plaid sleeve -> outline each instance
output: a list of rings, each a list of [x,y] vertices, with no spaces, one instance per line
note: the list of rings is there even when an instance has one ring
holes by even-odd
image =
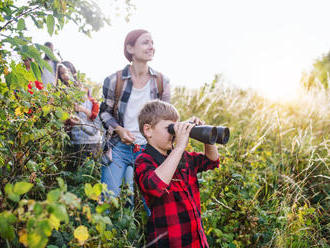
[[[209,159],[205,154],[201,153],[192,152],[188,152],[189,156],[191,157],[193,161],[193,165],[195,173],[210,170],[217,168],[219,168],[219,157],[218,159],[214,161]]]
[[[151,156],[145,153],[141,153],[143,154],[139,155],[135,162],[135,180],[137,184],[144,195],[145,194],[150,195],[156,197],[161,197],[163,194],[168,192],[167,189],[169,186],[159,178],[155,172],[156,167],[157,169],[157,164],[156,164]]]
[[[115,95],[114,90],[115,92],[115,87],[117,79],[116,73],[111,75],[104,80],[103,87],[103,92],[104,100],[102,103],[100,107],[100,113],[99,115],[105,129],[109,129],[109,127],[116,128],[119,124],[113,115],[113,111]]]

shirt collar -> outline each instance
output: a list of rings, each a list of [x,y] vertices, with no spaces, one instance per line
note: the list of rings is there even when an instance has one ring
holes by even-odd
[[[129,69],[130,65],[129,63],[128,65],[126,65],[122,72],[122,79],[125,80],[131,78],[131,74]],[[148,68],[150,75],[155,76],[159,75],[158,74],[157,72],[150,67],[148,67]]]
[[[146,145],[145,152],[148,154],[152,157],[153,157],[153,158],[158,165],[162,164],[167,157],[162,154],[152,146],[149,143]],[[172,151],[168,151],[168,155],[170,152]]]
[[[154,159],[158,166],[164,162],[164,161],[167,157],[167,155],[165,156],[162,154],[152,146],[149,143],[146,145],[145,152],[148,154]],[[185,168],[186,162],[185,158],[184,153],[183,153],[178,166],[178,170],[179,168],[180,170]],[[168,150],[167,153],[168,154],[170,154],[172,150]]]

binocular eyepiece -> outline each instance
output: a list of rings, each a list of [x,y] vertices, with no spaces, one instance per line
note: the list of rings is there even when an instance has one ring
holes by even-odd
[[[220,126],[214,127],[216,126],[204,125],[197,125],[192,128],[189,137],[193,138],[206,144],[212,144],[216,143],[221,144],[225,144],[229,141],[230,133],[229,128]],[[170,124],[168,127],[168,132],[173,135],[175,134],[174,125],[175,124]]]

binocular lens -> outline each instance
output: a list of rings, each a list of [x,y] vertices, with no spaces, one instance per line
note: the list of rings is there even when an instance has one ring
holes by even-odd
[[[230,133],[229,128],[220,126],[217,127],[217,132],[218,136],[216,142],[216,143],[221,144],[226,144],[228,142],[230,135]]]
[[[197,126],[194,126],[191,130],[189,137],[193,138],[206,144],[215,144],[213,143],[225,144],[228,142],[230,134],[229,129],[229,128],[225,127],[221,127],[221,126],[217,127],[206,125],[201,125]],[[168,127],[168,132],[173,135],[175,134],[174,125],[175,124],[170,124]]]

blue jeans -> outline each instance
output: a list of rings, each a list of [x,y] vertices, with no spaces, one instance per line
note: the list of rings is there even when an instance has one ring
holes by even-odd
[[[141,150],[134,152],[134,144],[126,145],[120,141],[112,148],[112,162],[108,165],[103,165],[101,168],[101,183],[106,183],[108,190],[113,191],[116,197],[119,196],[123,179],[126,184],[128,184],[131,191],[134,192],[134,187],[133,189],[134,181],[133,179],[134,175],[134,163],[136,158],[142,151],[145,147],[145,145],[141,145]],[[148,215],[150,211],[147,207],[143,198],[143,203],[145,207]],[[132,207],[134,204],[134,196],[130,197]]]

